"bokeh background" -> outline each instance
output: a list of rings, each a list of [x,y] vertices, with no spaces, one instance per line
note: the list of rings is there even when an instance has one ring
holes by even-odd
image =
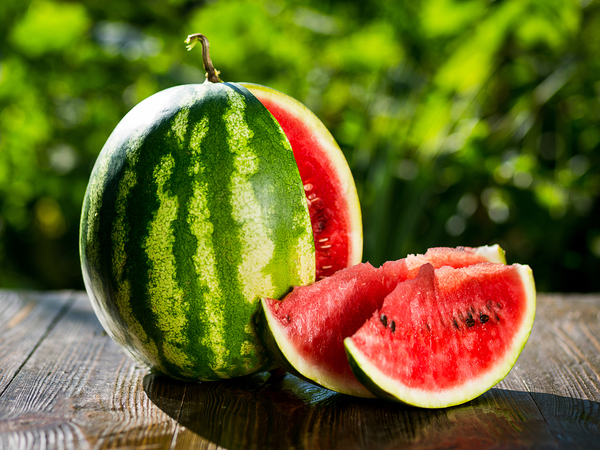
[[[81,204],[91,168],[108,135],[128,110],[147,96],[173,85],[204,81],[199,49],[188,53],[183,42],[188,33],[201,32],[210,38],[212,59],[224,80],[254,82],[274,87],[306,103],[324,122],[342,147],[355,177],[362,206],[365,239],[364,258],[375,265],[435,246],[473,246],[498,243],[506,250],[508,261],[530,264],[540,291],[600,292],[600,5],[598,1],[576,0],[332,0],[132,1],[1,0],[0,5],[0,287],[44,289],[83,288],[78,256],[78,229]]]

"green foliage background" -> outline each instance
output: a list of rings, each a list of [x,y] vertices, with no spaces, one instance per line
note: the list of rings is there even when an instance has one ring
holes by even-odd
[[[225,81],[250,81],[274,87],[303,101],[323,120],[339,142],[355,175],[363,210],[365,242],[364,257],[375,265],[435,246],[500,244],[506,249],[508,261],[531,264],[540,291],[600,291],[600,3],[587,0],[365,0],[360,2],[313,0],[308,2],[272,0],[107,2],[100,1],[2,0],[0,9],[0,287],[83,288],[78,259],[78,231],[80,207],[93,162],[113,128],[134,104],[163,88],[204,80],[199,50],[187,53],[183,41],[189,33],[202,32],[210,38],[212,59]]]

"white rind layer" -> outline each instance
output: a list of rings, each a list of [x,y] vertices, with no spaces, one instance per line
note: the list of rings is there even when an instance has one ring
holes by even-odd
[[[489,262],[502,264],[506,264],[505,251],[497,244],[493,244],[495,245],[476,247],[476,253],[486,258]]]
[[[280,351],[281,355],[296,372],[303,377],[319,385],[334,391],[359,397],[370,398],[376,397],[369,390],[361,386],[357,382],[355,388],[345,383],[337,382],[335,376],[326,371],[320,370],[319,366],[309,362],[300,356],[296,350],[296,345],[290,342],[277,320],[271,313],[267,300],[261,299],[263,311],[267,321],[267,325],[274,340]]]

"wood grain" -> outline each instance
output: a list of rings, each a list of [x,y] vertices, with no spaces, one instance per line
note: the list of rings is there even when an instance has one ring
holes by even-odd
[[[142,388],[142,380],[146,371],[138,367],[122,353],[104,332],[93,313],[86,296],[80,295],[63,315],[58,325],[50,330],[21,368],[16,378],[5,390],[0,398],[0,447],[10,449],[47,448],[169,448],[176,423],[150,403]]]
[[[537,316],[532,335],[513,371],[498,386],[465,405],[439,410],[417,409],[389,402],[348,397],[312,385],[285,373],[264,373],[228,381],[208,383],[184,383],[153,374],[132,362],[104,333],[83,293],[24,293],[0,292],[0,449],[68,448],[79,449],[129,448],[164,449],[344,449],[525,449],[600,448],[600,295],[579,296],[539,295]]]
[[[37,294],[33,296],[26,293],[19,293],[0,290],[0,395],[3,393],[43,338],[57,323],[74,300],[68,292],[57,295],[49,295]]]
[[[600,304],[598,296],[575,296],[545,295],[539,305],[533,332],[515,368],[502,384],[508,388],[525,390],[529,392],[537,407],[541,411],[556,442],[563,446],[571,448],[589,448],[600,447],[600,348],[598,341],[600,335]]]

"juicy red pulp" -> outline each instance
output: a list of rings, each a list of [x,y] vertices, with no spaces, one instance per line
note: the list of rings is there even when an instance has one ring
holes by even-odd
[[[417,277],[400,284],[387,297],[378,313],[352,337],[356,346],[373,360],[381,371],[409,387],[429,390],[433,392],[454,387],[472,379],[482,376],[500,362],[499,356],[508,352],[525,314],[523,286],[518,271],[510,266],[486,263],[457,269],[447,266],[437,269],[428,263],[421,267]]]
[[[330,165],[327,157],[321,157],[324,152],[311,131],[304,123],[291,115],[288,111],[276,104],[261,98],[262,103],[273,115],[281,126],[290,142],[303,184],[308,205],[311,222],[316,253],[316,280],[327,277],[349,265],[349,241],[348,234],[350,227],[350,221],[346,215],[344,206],[336,204],[339,194],[344,191],[336,178],[330,175],[336,173],[336,169]]]

